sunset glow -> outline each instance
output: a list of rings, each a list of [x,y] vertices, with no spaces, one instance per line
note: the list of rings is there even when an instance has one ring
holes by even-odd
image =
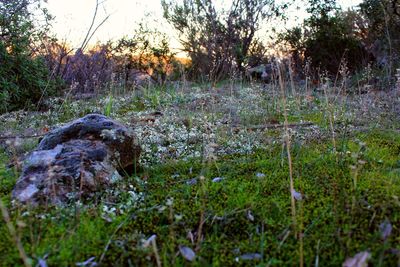
[[[145,1],[129,0],[105,0],[98,11],[97,23],[101,22],[108,14],[110,17],[105,24],[101,26],[89,44],[94,44],[99,41],[103,42],[112,39],[117,39],[127,35],[131,35],[136,25],[143,20],[156,26],[160,31],[172,33],[171,27],[166,23],[162,17],[162,10],[160,0],[149,0]],[[48,8],[50,12],[55,18],[53,29],[59,39],[65,39],[75,47],[79,46],[83,39],[91,22],[96,2],[95,0],[48,0]],[[348,8],[359,4],[361,0],[338,0],[343,8]],[[297,11],[291,11],[290,16],[293,24],[297,23],[296,17],[303,18],[305,12]],[[172,38],[172,47],[180,46],[175,38]]]

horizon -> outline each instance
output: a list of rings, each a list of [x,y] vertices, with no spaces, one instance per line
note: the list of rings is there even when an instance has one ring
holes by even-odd
[[[180,44],[172,26],[167,23],[162,14],[162,8],[159,0],[149,0],[145,3],[137,0],[104,0],[99,7],[98,13],[94,27],[96,27],[106,16],[110,15],[109,19],[101,26],[90,41],[88,46],[93,46],[100,42],[101,43],[111,40],[117,40],[125,36],[131,36],[139,22],[143,22],[156,28],[170,37],[172,49],[180,49]],[[92,20],[96,4],[96,0],[85,1],[73,0],[66,1],[54,0],[48,0],[46,5],[51,15],[55,17],[52,29],[58,39],[65,41],[74,48],[79,47],[85,36]],[[296,25],[304,19],[307,15],[303,10],[299,10],[294,7],[288,11],[289,21],[285,25],[289,27]],[[344,10],[358,5],[362,0],[339,0],[338,3]],[[267,31],[266,29],[260,36],[266,35]]]

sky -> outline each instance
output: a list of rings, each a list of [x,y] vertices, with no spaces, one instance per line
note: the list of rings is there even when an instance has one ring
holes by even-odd
[[[98,30],[91,40],[90,44],[95,44],[97,41],[104,42],[111,39],[115,40],[122,37],[131,35],[136,25],[142,21],[155,25],[160,31],[169,33],[173,32],[172,28],[166,22],[162,17],[162,10],[160,0],[98,0],[103,3],[98,11],[97,21],[96,25],[108,15],[110,15],[109,19]],[[59,39],[66,39],[74,47],[79,47],[84,38],[92,20],[94,9],[96,4],[96,0],[48,0],[47,7],[49,11],[55,18],[53,29]],[[338,3],[345,9],[359,4],[362,0],[338,0]],[[175,36],[171,35],[172,42],[172,46],[180,46]],[[297,11],[291,11],[290,17],[304,16]],[[219,2],[228,0],[214,0]],[[296,22],[293,18],[292,24]]]

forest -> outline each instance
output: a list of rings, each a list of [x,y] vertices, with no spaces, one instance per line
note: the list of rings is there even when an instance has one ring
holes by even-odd
[[[400,0],[361,0],[346,9],[339,0],[153,0],[163,17],[148,15],[131,27],[130,34],[111,39],[96,39],[99,31],[109,23],[113,14],[102,12],[116,0],[93,0],[91,12],[78,43],[57,34],[55,27],[57,18],[48,7],[57,0],[0,0],[0,266],[341,266],[345,267],[400,266]]]

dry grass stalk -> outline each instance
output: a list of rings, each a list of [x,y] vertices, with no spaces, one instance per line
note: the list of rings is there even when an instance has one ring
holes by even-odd
[[[288,118],[287,109],[287,104],[285,92],[285,88],[281,66],[278,65],[278,70],[280,74],[279,77],[279,81],[281,92],[283,105],[284,125],[285,135],[284,133],[288,159],[289,171],[290,182],[291,204],[292,222],[295,235],[299,240],[299,255],[300,267],[304,266],[303,238],[303,234],[297,222],[296,206],[295,199],[295,195],[293,172],[293,167],[291,155],[291,143],[290,138]]]
[[[7,209],[4,205],[1,199],[0,200],[0,207],[2,214],[4,220],[7,226],[9,232],[12,237],[19,252],[20,257],[22,260],[25,266],[29,267],[32,266],[31,261],[28,257],[24,249],[20,239],[12,223]]]
[[[279,82],[282,96],[283,106],[284,124],[284,128],[285,134],[284,134],[287,152],[289,168],[290,185],[291,199],[291,206],[292,220],[295,231],[296,234],[297,232],[296,211],[295,202],[294,191],[295,193],[294,186],[293,174],[292,161],[290,147],[291,146],[288,123],[287,106],[285,92],[285,87],[283,79],[283,75],[280,64],[279,66],[278,64],[278,70],[280,74],[279,77]]]
[[[205,189],[205,178],[204,176],[200,176],[199,180],[200,180],[202,187],[203,193],[202,207],[200,216],[199,225],[197,232],[197,236],[196,249],[194,250],[199,251],[201,247],[201,246],[203,230],[203,226],[205,221],[205,199],[204,193]]]
[[[331,132],[332,143],[333,147],[333,151],[336,152],[336,137],[334,127],[334,112],[329,101],[328,93],[327,91],[327,87],[329,87],[329,83],[327,81],[326,83],[322,85],[324,92],[326,103],[326,107],[328,114],[329,121]]]
[[[289,66],[288,65],[289,71],[289,76],[290,80],[291,88],[292,93],[296,100],[297,106],[300,111],[300,109],[301,103],[299,93],[298,95],[295,87],[294,74],[294,70],[293,63],[290,57],[288,62]]]
[[[151,240],[151,244],[152,244],[153,251],[155,255],[157,266],[160,267],[162,266],[160,256],[158,252],[157,246],[156,243],[155,238]]]

